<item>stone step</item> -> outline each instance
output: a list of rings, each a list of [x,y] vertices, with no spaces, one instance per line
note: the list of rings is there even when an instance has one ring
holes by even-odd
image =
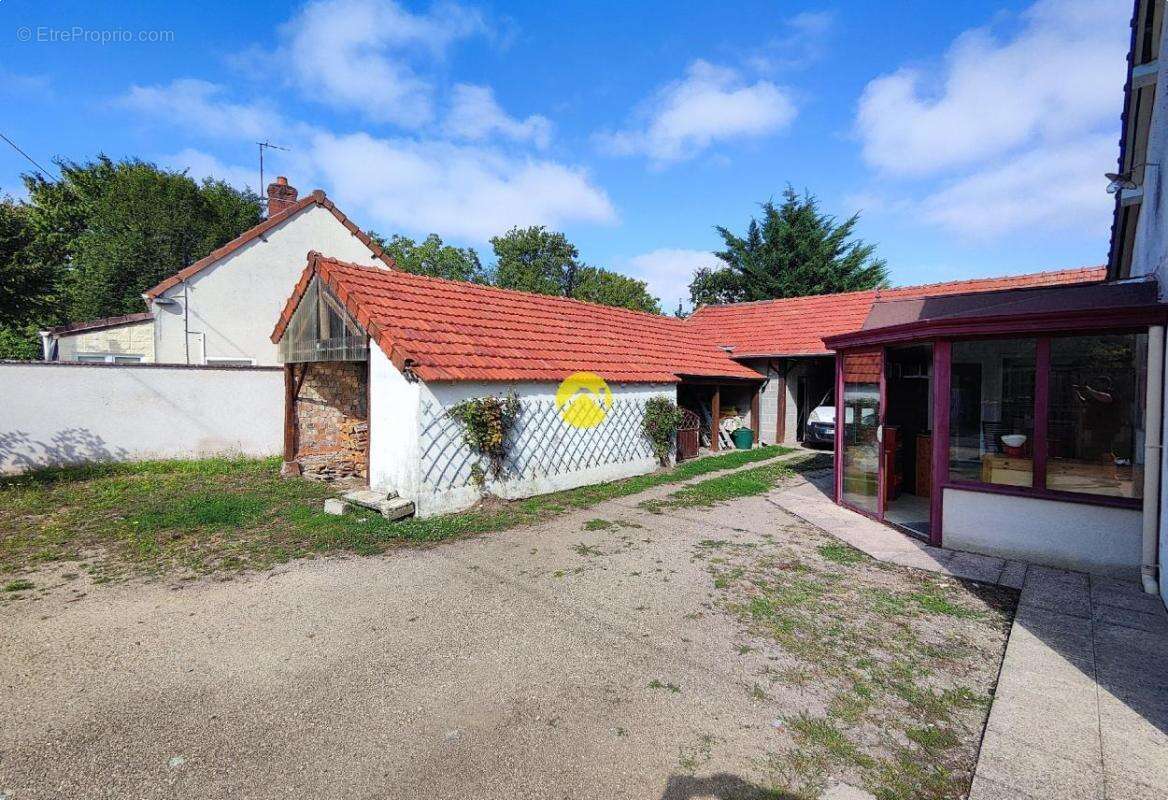
[[[384,500],[379,506],[379,511],[384,518],[391,520],[396,520],[414,515],[415,507],[413,502],[395,496],[391,499]]]
[[[382,503],[395,499],[399,496],[395,491],[385,492],[365,489],[346,492],[341,496],[346,502],[380,512]]]

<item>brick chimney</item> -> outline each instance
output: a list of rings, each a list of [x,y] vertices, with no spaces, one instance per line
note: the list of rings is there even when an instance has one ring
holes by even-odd
[[[280,176],[267,187],[268,209],[268,216],[272,217],[296,204],[298,197],[298,192],[296,188],[289,185],[286,177]]]

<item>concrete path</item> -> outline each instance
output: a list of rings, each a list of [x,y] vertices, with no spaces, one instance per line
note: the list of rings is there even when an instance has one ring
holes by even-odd
[[[1168,796],[1168,613],[1157,597],[1143,593],[1138,584],[929,546],[833,503],[829,496],[831,475],[826,474],[795,482],[770,495],[769,501],[878,559],[969,579],[1023,589],[983,741],[969,800],[1086,800],[1162,800]]]
[[[825,471],[791,483],[769,496],[771,502],[791,514],[800,517],[876,559],[904,566],[948,574],[954,577],[1022,589],[1027,566],[1024,562],[962,552],[931,546],[921,541],[899,533],[887,526],[837,505],[830,497],[832,472]]]
[[[1141,593],[1136,585],[1080,573],[1030,566],[1011,633],[969,800],[1003,800],[1007,798],[1058,798],[1062,800],[1162,800],[1168,796],[1168,615],[1157,597]]]

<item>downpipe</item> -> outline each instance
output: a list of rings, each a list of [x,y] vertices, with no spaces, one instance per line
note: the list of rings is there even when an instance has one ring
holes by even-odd
[[[1143,494],[1141,579],[1144,591],[1149,594],[1159,595],[1158,574],[1158,538],[1160,522],[1160,484],[1162,464],[1162,453],[1165,339],[1165,326],[1150,326],[1148,338],[1148,366],[1145,445],[1145,465]]]

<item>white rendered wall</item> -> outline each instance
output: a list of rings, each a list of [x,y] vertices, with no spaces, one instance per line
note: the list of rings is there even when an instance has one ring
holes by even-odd
[[[420,382],[408,382],[375,342],[370,342],[369,380],[370,402],[369,414],[370,488],[396,491],[402,497],[417,502],[419,460],[418,443]]]
[[[1116,577],[1132,581],[1139,581],[1142,511],[953,489],[945,489],[943,508],[943,543],[945,547]]]
[[[189,309],[186,325],[190,333],[190,364],[201,363],[207,358],[250,358],[258,365],[278,365],[277,348],[269,339],[279,315],[305,267],[309,250],[362,265],[384,266],[358,238],[349,232],[329,210],[314,204],[188,280]],[[187,363],[184,344],[183,283],[163,293],[179,302],[170,306],[151,304],[155,319],[155,359],[161,363]]]
[[[279,370],[238,368],[198,368],[125,365],[97,365],[40,362],[0,364],[0,472],[20,472],[30,468],[97,461],[203,457],[226,454],[269,456],[281,453],[283,438],[283,376]]]
[[[558,457],[575,449],[585,451],[594,443],[611,441],[617,422],[630,419],[627,412],[657,395],[676,401],[676,387],[672,384],[609,384],[614,396],[614,409],[598,427],[582,431],[572,428],[555,414],[547,414],[549,404],[553,404],[558,383],[494,383],[460,382],[419,384],[422,423],[419,429],[420,475],[414,500],[419,517],[468,508],[484,494],[467,479],[468,453],[455,428],[449,426],[439,438],[427,433],[443,419],[446,411],[463,400],[491,395],[503,396],[512,388],[524,405],[518,445],[513,450],[528,454],[520,468],[499,480],[488,479],[486,491],[506,499],[516,499],[649,473],[659,467],[638,430],[625,429],[628,438],[616,437],[625,443],[624,450],[640,449],[638,456],[613,463],[597,464],[564,471],[541,471],[541,455]],[[452,472],[433,469],[435,464],[454,464]],[[635,437],[636,448],[628,448]],[[374,418],[371,431],[378,425]]]

